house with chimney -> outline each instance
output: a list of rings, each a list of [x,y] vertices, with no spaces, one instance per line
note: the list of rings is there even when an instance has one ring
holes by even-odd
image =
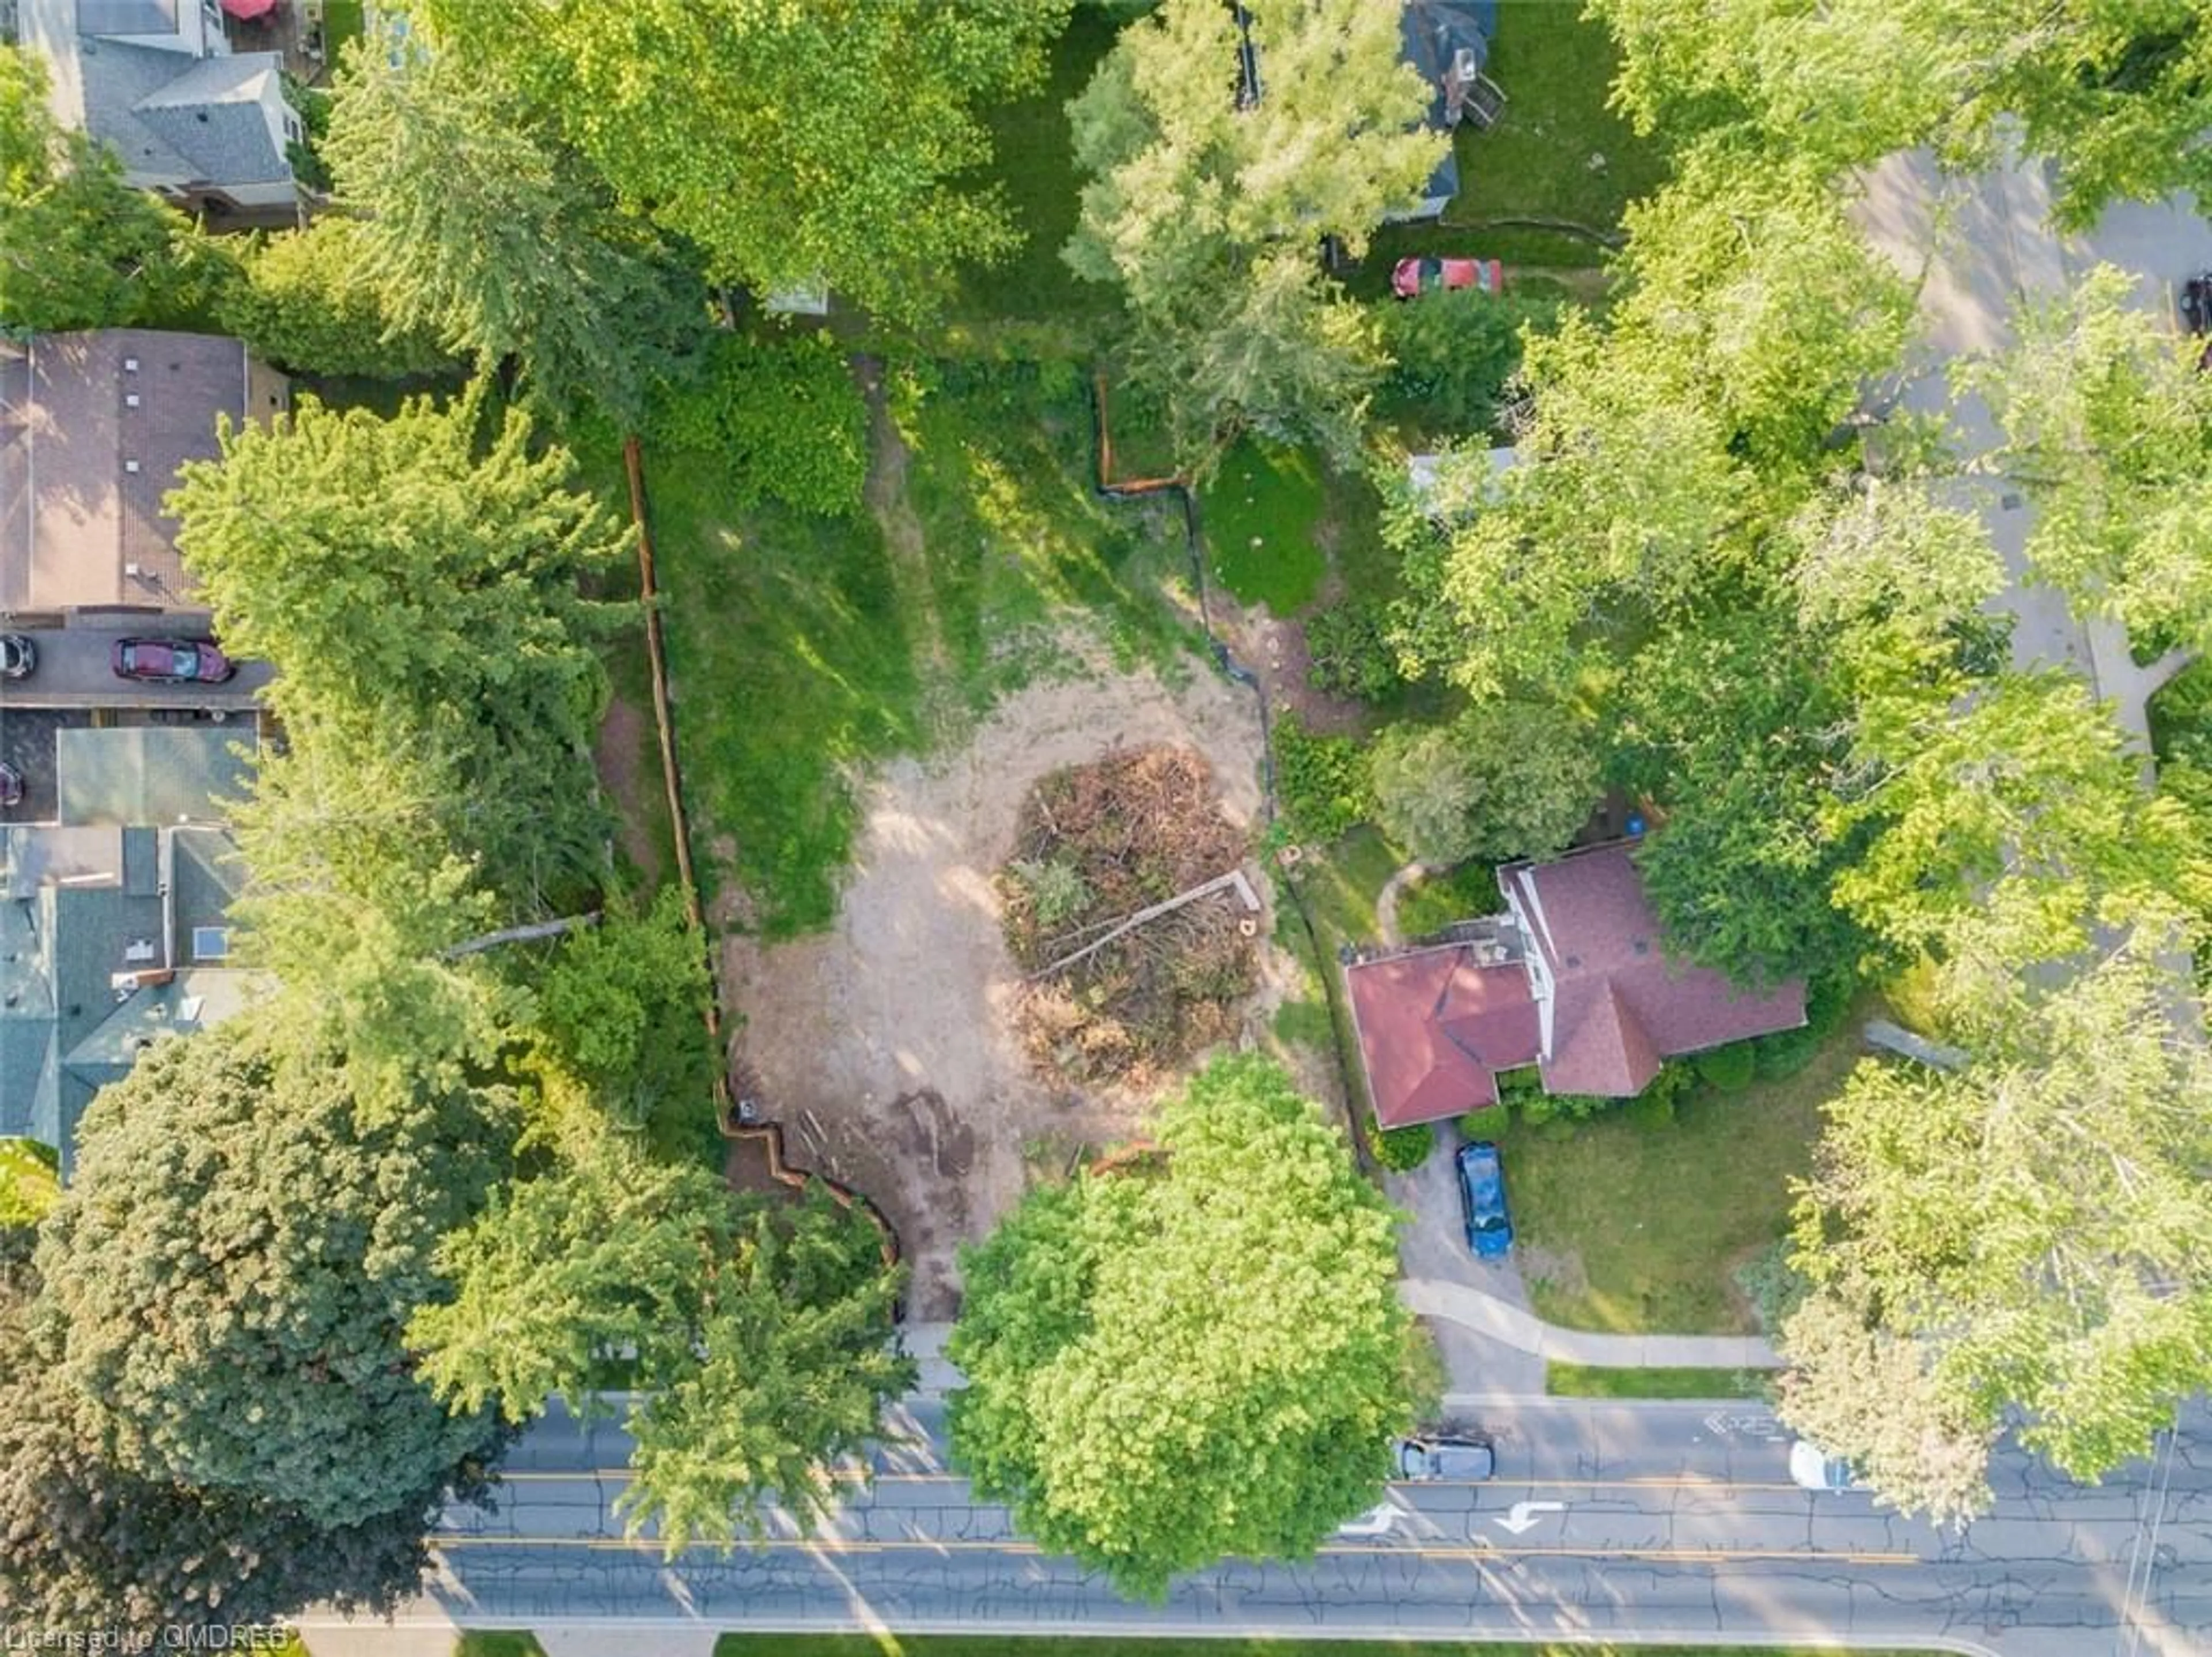
[[[1455,927],[1437,941],[1381,953],[1346,966],[1344,978],[1376,1119],[1388,1129],[1462,1115],[1499,1102],[1499,1075],[1534,1066],[1546,1093],[1626,1098],[1642,1092],[1666,1060],[1805,1024],[1805,985],[1794,980],[1762,992],[1739,989],[1722,973],[1669,953],[1626,841],[1572,851],[1553,862],[1510,863],[1498,869],[1504,912]]]
[[[159,194],[180,207],[216,217],[244,214],[276,223],[297,211],[299,195],[289,149],[304,136],[301,117],[286,99],[280,52],[232,51],[216,0],[17,0],[19,45],[46,64],[52,111],[61,125],[86,132],[119,157],[126,183]]]

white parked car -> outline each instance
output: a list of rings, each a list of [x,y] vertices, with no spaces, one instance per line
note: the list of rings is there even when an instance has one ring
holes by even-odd
[[[1850,1464],[1844,1458],[1830,1456],[1812,1442],[1802,1439],[1792,1442],[1788,1464],[1793,1482],[1803,1488],[1817,1491],[1844,1490],[1853,1487],[1856,1482]]]

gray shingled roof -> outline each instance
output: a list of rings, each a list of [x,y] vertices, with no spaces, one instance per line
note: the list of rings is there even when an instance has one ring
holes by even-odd
[[[73,825],[132,824],[163,825],[219,819],[221,803],[243,797],[252,767],[249,757],[234,750],[254,746],[252,730],[216,725],[204,727],[64,728],[56,733],[60,823]]]
[[[221,826],[176,826],[164,833],[143,824],[20,825],[0,828],[0,1134],[33,1136],[61,1151],[64,1179],[70,1173],[77,1124],[99,1088],[123,1076],[144,1047],[167,1033],[186,1033],[220,1021],[267,991],[264,975],[198,960],[196,931],[224,926],[241,880],[234,840]],[[206,800],[188,797],[189,778],[204,792],[214,771],[238,769],[237,757],[216,752],[216,732],[145,727],[142,734],[118,730],[87,734],[137,740],[85,746],[78,766],[105,765],[122,774],[102,795],[116,803],[155,800],[204,819],[211,812]],[[116,990],[115,975],[162,968],[167,937],[171,981]],[[150,780],[134,783],[127,774],[143,771]]]
[[[266,80],[277,75],[282,64],[277,53],[260,52],[193,59],[172,52],[124,41],[84,39],[77,42],[86,130],[116,150],[129,173],[185,184],[240,184],[284,180],[291,176],[289,161],[273,140],[258,97]]]

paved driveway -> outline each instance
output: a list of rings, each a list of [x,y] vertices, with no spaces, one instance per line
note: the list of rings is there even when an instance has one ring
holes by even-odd
[[[15,769],[24,782],[23,801],[13,809],[0,809],[0,822],[27,824],[53,822],[58,815],[57,731],[66,726],[82,726],[90,723],[89,713],[81,710],[20,709],[0,704],[0,760]]]
[[[1437,1124],[1437,1148],[1425,1163],[1410,1174],[1386,1174],[1382,1184],[1392,1202],[1408,1215],[1400,1234],[1400,1252],[1404,1276],[1462,1283],[1525,1310],[1530,1303],[1516,1261],[1492,1263],[1475,1258],[1467,1244],[1452,1160],[1461,1141],[1452,1122]],[[1443,1319],[1427,1319],[1446,1366],[1448,1393],[1539,1395],[1544,1391],[1545,1366],[1543,1359]],[[1513,1173],[1509,1165],[1505,1176],[1510,1202]]]

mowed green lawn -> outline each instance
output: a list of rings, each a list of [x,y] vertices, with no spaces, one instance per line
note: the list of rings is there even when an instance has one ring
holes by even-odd
[[[1619,57],[1606,27],[1583,16],[1579,6],[1554,0],[1502,0],[1489,75],[1507,94],[1504,113],[1492,129],[1463,125],[1455,137],[1462,189],[1437,225],[1389,227],[1379,234],[1354,289],[1379,295],[1393,260],[1416,253],[1474,253],[1504,259],[1509,266],[1587,267],[1603,263],[1606,247],[1589,239],[1528,228],[1490,228],[1503,219],[1563,220],[1599,231],[1616,230],[1625,205],[1650,193],[1665,176],[1669,161],[1662,134],[1640,138],[1607,104]]]
[[[1798,1648],[1609,1645],[1354,1640],[1212,1638],[1126,1639],[1041,1636],[903,1636],[887,1631],[878,1635],[724,1635],[715,1642],[715,1657],[1042,1657],[1042,1654],[1068,1654],[1070,1657],[1816,1657]],[[1899,1653],[1894,1657],[1936,1657],[1932,1653]]]
[[[1509,1191],[1533,1305],[1544,1319],[1571,1327],[1620,1332],[1753,1333],[1756,1321],[1733,1281],[1735,1269],[1786,1233],[1791,1205],[1790,1180],[1808,1173],[1823,1102],[1835,1096],[1862,1053],[1859,1008],[1798,1074],[1723,1095],[1703,1087],[1680,1104],[1672,1124],[1647,1125],[1621,1110],[1580,1124],[1530,1126],[1491,1112],[1484,1130],[1504,1146]]]

